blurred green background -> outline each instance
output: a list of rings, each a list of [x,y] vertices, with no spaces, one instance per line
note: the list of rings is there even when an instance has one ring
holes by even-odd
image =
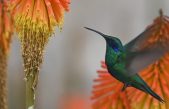
[[[153,20],[158,14],[158,10],[162,7],[164,14],[169,15],[169,0],[71,0],[71,11],[65,15],[65,22],[62,33],[58,29],[50,40],[46,48],[44,59],[44,63],[41,70],[40,75],[39,83],[37,91],[37,98],[36,105],[37,109],[63,109],[64,105],[68,102],[70,102],[71,98],[75,98],[87,100],[87,103],[90,103],[90,99],[92,87],[93,79],[97,77],[96,70],[100,68],[100,61],[104,59],[105,47],[105,43],[102,37],[88,31],[83,28],[85,26],[93,28],[103,32],[107,34],[116,36],[122,40],[124,44],[129,41],[143,31],[147,25],[151,24]],[[22,60],[19,41],[16,37],[13,37],[10,54],[9,57],[8,76],[9,109],[24,109],[25,101],[24,76],[23,69]],[[83,105],[81,108],[73,108],[76,109],[85,109]]]

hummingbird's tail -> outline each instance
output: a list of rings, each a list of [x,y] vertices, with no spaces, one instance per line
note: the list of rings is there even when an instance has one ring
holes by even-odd
[[[143,80],[144,83],[143,84],[135,82],[131,83],[131,87],[132,86],[142,91],[144,91],[144,92],[149,94],[155,98],[162,103],[166,102],[158,95],[152,90],[150,88]]]

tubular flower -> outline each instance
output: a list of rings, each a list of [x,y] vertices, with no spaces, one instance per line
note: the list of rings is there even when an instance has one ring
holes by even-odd
[[[7,10],[7,3],[5,1],[1,0],[0,3],[0,109],[7,109],[7,55],[8,53],[11,40],[12,32],[12,24],[10,16]]]
[[[69,10],[69,5],[70,1],[68,0],[11,0],[11,7],[10,7],[12,11],[11,14],[13,15],[15,23],[16,30],[19,34],[19,38],[21,42],[22,54],[24,62],[26,86],[26,91],[27,100],[26,102],[27,108],[34,105],[34,90],[37,84],[38,77],[40,66],[43,60],[43,53],[45,46],[47,43],[50,37],[54,31],[54,27],[57,26],[61,28],[63,24],[64,12]]]
[[[155,28],[150,35],[149,39],[143,43],[143,47],[140,49],[144,49],[150,47],[155,44],[157,43],[161,43],[163,45],[168,44],[169,38],[169,18],[168,16],[164,16],[162,10],[160,10],[160,16],[155,19],[153,23],[153,24],[150,25],[149,28],[150,26]]]
[[[98,70],[98,78],[94,80],[95,84],[93,87],[93,94],[92,98],[94,101],[93,105],[93,109],[131,109],[129,99],[128,100],[126,91],[122,92],[121,91],[123,84],[116,80],[108,73],[107,68],[104,62],[102,62],[102,70]]]
[[[9,12],[8,14],[7,6],[7,2],[3,1],[1,1],[0,4],[0,48],[3,53],[6,54],[8,53],[10,44],[11,38],[13,31],[12,22]]]
[[[165,102],[164,104],[160,103],[156,100],[149,96],[148,94],[142,93],[140,91],[133,89],[128,90],[129,99],[132,101],[132,105],[133,109],[168,109],[169,107],[169,78],[169,67],[168,69],[169,61],[169,54],[168,52],[165,56],[158,61],[151,65],[140,73],[143,78],[154,91],[162,97],[164,98]],[[160,11],[161,15],[157,18],[155,19],[153,24],[150,26],[155,26],[159,29],[153,31],[151,34],[151,37],[144,43],[144,47],[142,49],[149,47],[154,44],[156,43],[160,43],[164,44],[168,43],[169,39],[169,21],[168,17],[163,15],[162,12],[163,11]],[[132,92],[134,91],[135,93]]]
[[[88,100],[87,98],[86,100],[86,96],[82,95],[78,95],[75,94],[71,95],[64,97],[61,99],[59,105],[60,103],[60,108],[63,109],[91,109],[91,106]]]

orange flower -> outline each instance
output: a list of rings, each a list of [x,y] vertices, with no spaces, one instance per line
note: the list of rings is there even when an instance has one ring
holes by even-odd
[[[11,18],[7,10],[7,2],[2,0],[0,2],[0,109],[7,109],[8,105],[7,107],[7,57],[8,53],[11,40],[12,33],[13,31],[12,27],[12,23]]]
[[[92,98],[94,101],[93,105],[93,109],[131,109],[129,99],[127,97],[126,91],[122,92],[121,91],[123,84],[116,80],[108,73],[107,68],[104,62],[102,62],[102,70],[97,71],[99,76],[95,81],[95,85],[93,87],[93,94]]]
[[[60,27],[62,27],[64,15],[64,11],[69,11],[69,8],[70,0],[11,0],[11,6],[12,14],[14,17],[16,27],[19,32],[25,30],[25,28],[28,29],[33,29],[30,31],[39,31],[39,33],[41,28],[43,31],[47,31],[48,34],[54,31],[54,27],[56,24]],[[38,29],[40,30],[35,30]]]
[[[135,89],[131,88],[128,92],[129,97],[132,102],[133,109],[168,109],[169,107],[169,101],[168,103],[169,97],[169,78],[169,67],[168,69],[169,61],[169,53],[162,58],[154,64],[150,66],[141,72],[140,73],[143,78],[154,91],[166,100],[164,104],[162,104],[155,99],[150,96]],[[167,16],[163,16],[162,11],[160,12],[160,17],[156,18],[151,26],[154,26],[159,29],[153,31],[151,34],[150,38],[144,43],[144,45],[143,49],[149,47],[154,44],[156,43],[160,43],[164,44],[168,43],[169,39],[169,20]],[[136,93],[133,93],[134,92]]]
[[[24,62],[24,68],[26,84],[26,108],[34,108],[34,98],[35,98],[34,92],[37,85],[40,66],[42,64],[43,60],[43,54],[45,47],[48,42],[49,38],[52,34],[54,31],[54,27],[57,26],[60,28],[62,28],[64,16],[64,12],[69,10],[69,5],[70,1],[68,0],[10,0],[10,7],[11,13],[14,19],[16,30],[19,34],[19,38],[21,42],[22,54]]]
[[[4,53],[8,53],[11,39],[12,34],[13,30],[12,23],[10,16],[7,10],[7,2],[0,2],[0,49],[2,49]]]
[[[37,72],[34,74],[38,75],[39,67],[42,62],[43,53],[45,45],[46,45],[49,39],[49,38],[54,31],[54,29],[55,25],[56,25],[61,28],[63,23],[64,12],[69,10],[69,5],[70,1],[68,0],[11,0],[10,3],[11,12],[13,16],[15,24],[16,30],[19,34],[19,38],[21,42],[22,52],[24,60],[24,65],[25,69],[26,79],[28,79],[27,77],[34,75],[33,72]],[[37,81],[37,77],[34,77],[35,83],[34,81],[33,87],[33,89]]]
[[[61,99],[59,105],[60,103],[60,108],[63,109],[91,109],[91,107],[89,106],[91,106],[87,98],[85,98],[87,97],[81,94],[79,96],[78,94],[74,94],[72,95],[68,95],[62,98]]]
[[[144,42],[143,47],[142,49],[150,47],[150,46],[155,44],[157,43],[161,43],[163,46],[163,44],[167,44],[169,40],[169,18],[168,16],[164,16],[162,10],[160,10],[160,16],[155,19],[153,23],[154,24],[149,25],[152,26],[155,28],[152,33],[151,33],[149,38],[148,40]]]

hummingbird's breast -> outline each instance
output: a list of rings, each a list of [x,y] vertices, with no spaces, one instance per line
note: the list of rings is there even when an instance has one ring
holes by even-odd
[[[107,48],[106,51],[105,60],[106,64],[112,66],[117,63],[119,57],[119,53],[115,52],[113,49],[109,48]]]
[[[107,48],[109,49],[106,50],[105,61],[105,62],[107,66],[108,72],[114,77],[118,80],[122,82],[125,82],[124,77],[126,75],[122,74],[125,72],[123,72],[125,68],[125,63],[126,62],[122,61],[123,56],[122,58],[122,53],[120,52],[116,52],[112,49]]]

